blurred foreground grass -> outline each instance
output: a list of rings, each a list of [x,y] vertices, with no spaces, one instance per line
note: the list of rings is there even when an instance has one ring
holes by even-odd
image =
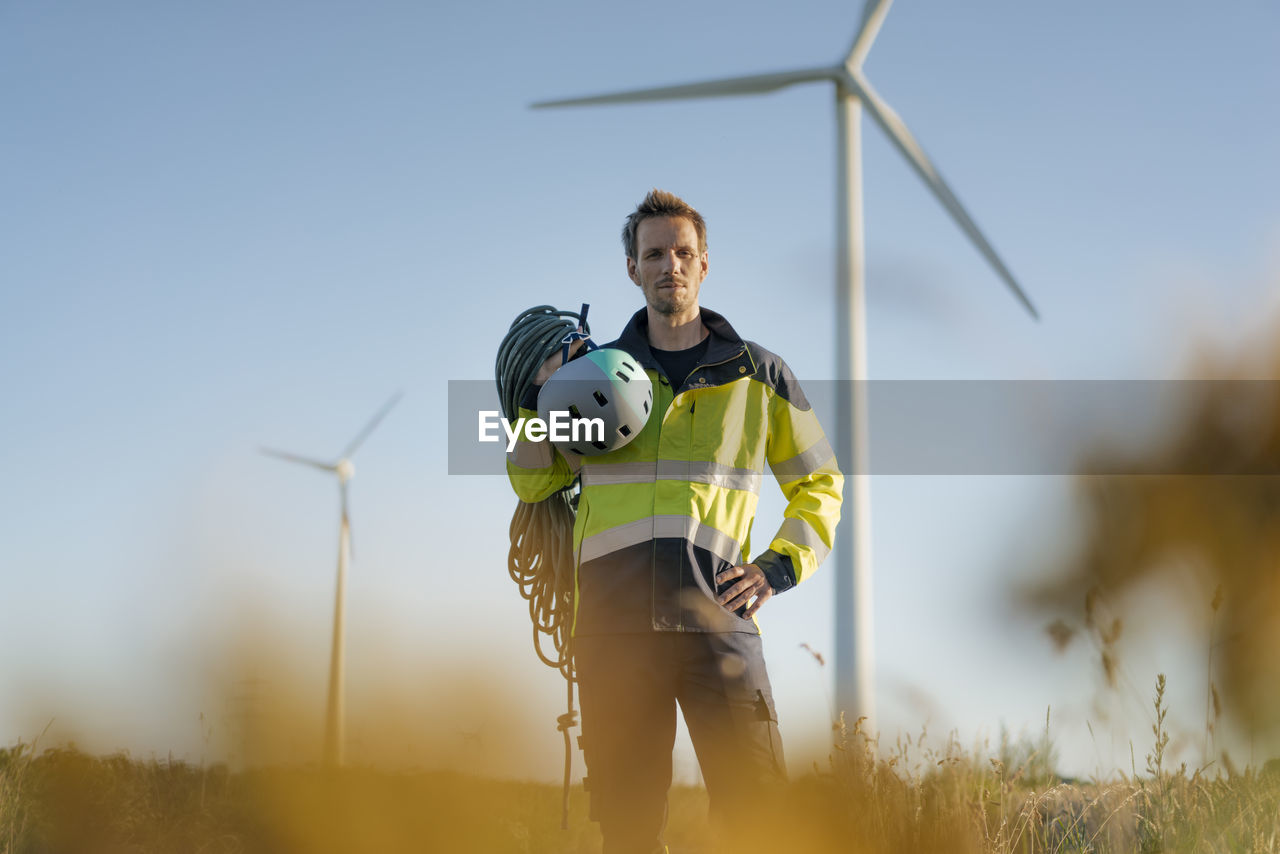
[[[1002,744],[994,756],[960,749],[954,739],[939,751],[908,740],[878,757],[861,733],[838,730],[831,760],[766,802],[744,806],[737,825],[727,830],[718,850],[706,817],[706,795],[698,788],[674,787],[667,835],[674,854],[728,850],[739,852],[987,852],[1280,851],[1280,775],[1230,770],[1209,774],[1165,767],[1166,734],[1158,723],[1144,769],[1106,781],[1065,781],[1053,775],[1049,733],[1036,743]],[[37,752],[22,744],[0,752],[0,852],[317,852],[600,852],[600,833],[587,817],[586,793],[575,786],[568,830],[560,830],[560,787],[553,784],[491,780],[452,772],[394,772],[358,767],[329,772],[313,767],[273,767],[230,773],[224,766],[202,767],[178,762],[90,756],[68,747]],[[1155,701],[1158,722],[1164,686],[1161,677]]]

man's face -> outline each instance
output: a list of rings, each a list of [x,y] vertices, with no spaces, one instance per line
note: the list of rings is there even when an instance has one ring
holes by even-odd
[[[648,306],[661,315],[678,315],[697,311],[699,286],[708,273],[708,258],[706,252],[700,250],[696,231],[691,221],[684,217],[656,217],[641,221],[636,234],[637,259],[627,258],[628,276],[642,289]]]

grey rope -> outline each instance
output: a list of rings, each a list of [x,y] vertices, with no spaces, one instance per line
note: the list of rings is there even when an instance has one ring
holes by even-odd
[[[575,331],[581,321],[585,333],[591,332],[581,314],[558,310],[548,304],[524,310],[512,323],[498,351],[495,368],[495,378],[504,417],[515,420],[521,396],[532,383],[543,362],[561,348],[561,342],[566,335]]]
[[[568,829],[568,807],[572,757],[569,730],[578,723],[573,705],[574,674],[571,641],[573,606],[573,539],[574,513],[570,486],[537,503],[519,502],[510,524],[509,574],[529,604],[535,652],[542,662],[560,671],[567,683],[567,712],[557,718],[557,729],[563,734],[565,749],[564,779],[561,828]],[[561,311],[545,304],[523,311],[512,323],[498,351],[495,367],[495,380],[504,417],[514,422],[523,393],[531,386],[541,365],[552,355],[562,351],[564,337],[581,327],[589,335],[585,304],[581,313]],[[544,650],[544,636],[550,637],[552,653]]]

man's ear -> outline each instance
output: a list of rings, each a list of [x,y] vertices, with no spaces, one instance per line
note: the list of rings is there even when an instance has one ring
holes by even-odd
[[[638,286],[641,284],[638,277],[636,261],[629,257],[626,259],[627,265],[627,273],[629,278]]]

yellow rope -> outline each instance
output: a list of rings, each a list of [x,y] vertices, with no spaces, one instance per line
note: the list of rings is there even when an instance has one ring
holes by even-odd
[[[533,630],[534,647],[539,659],[549,666],[560,670],[566,679],[573,680],[569,641],[573,610],[573,554],[572,543],[574,516],[566,489],[543,501],[533,504],[520,502],[512,518],[510,527],[509,574],[518,586],[522,597],[528,601]],[[551,642],[552,651],[549,655],[544,647],[547,637]]]

